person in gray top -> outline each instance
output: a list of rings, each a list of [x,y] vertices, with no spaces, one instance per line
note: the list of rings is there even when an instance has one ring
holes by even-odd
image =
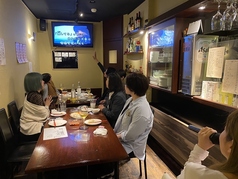
[[[120,113],[126,101],[126,95],[124,92],[122,84],[120,77],[117,73],[111,73],[107,75],[106,85],[109,90],[109,94],[108,98],[104,104],[100,104],[98,107],[103,113],[107,118],[112,127],[113,128]]]
[[[146,98],[146,92],[149,86],[148,79],[142,74],[136,73],[132,73],[126,77],[125,91],[127,95],[132,95],[126,102],[119,116],[115,125],[114,130],[118,138],[121,142],[126,151],[130,157],[136,156],[139,160],[144,160],[145,156],[145,152],[147,141],[148,136],[152,128],[154,115]]]

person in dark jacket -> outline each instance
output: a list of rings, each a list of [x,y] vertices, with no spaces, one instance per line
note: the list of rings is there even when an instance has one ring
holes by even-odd
[[[96,53],[96,51],[93,56],[92,56],[95,61],[99,67],[103,74],[106,79],[108,75],[108,74],[116,72],[116,69],[112,67],[108,67],[107,69],[101,64],[97,58]],[[104,104],[106,101],[108,97],[109,91],[107,87],[106,88],[105,87],[101,97],[97,99],[97,105],[100,104]]]
[[[108,99],[105,104],[100,104],[98,107],[103,113],[107,118],[113,128],[119,115],[125,103],[127,98],[123,88],[120,76],[116,73],[111,73],[107,75],[106,85],[109,90],[109,95]]]

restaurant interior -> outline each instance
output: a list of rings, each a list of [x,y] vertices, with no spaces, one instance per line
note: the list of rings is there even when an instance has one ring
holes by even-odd
[[[176,176],[179,174],[193,146],[197,141],[197,133],[188,127],[192,125],[197,127],[210,126],[221,132],[225,121],[228,114],[236,109],[238,105],[236,89],[228,88],[224,91],[220,86],[225,86],[225,82],[232,83],[228,76],[223,75],[227,69],[220,65],[221,70],[218,76],[214,76],[208,69],[209,64],[202,63],[199,79],[199,93],[195,93],[197,85],[192,84],[194,79],[188,79],[185,75],[185,44],[183,40],[185,36],[195,34],[195,39],[201,35],[207,35],[213,38],[210,43],[216,43],[216,47],[224,47],[224,51],[232,44],[236,44],[237,34],[237,29],[214,29],[212,18],[219,8],[217,2],[212,0],[178,0],[174,1],[158,0],[143,0],[129,4],[127,9],[122,7],[127,4],[118,4],[111,6],[111,2],[103,5],[104,9],[100,10],[101,4],[97,6],[98,1],[86,2],[78,0],[70,2],[74,11],[62,10],[69,8],[65,4],[53,7],[56,9],[47,9],[47,5],[41,4],[37,5],[30,1],[24,0],[11,1],[7,0],[2,0],[0,8],[0,21],[1,25],[0,32],[0,107],[7,109],[7,105],[14,100],[19,108],[23,105],[25,94],[23,82],[26,74],[30,72],[50,73],[57,88],[71,89],[73,83],[76,88],[79,82],[82,89],[90,88],[103,90],[105,86],[105,80],[101,71],[93,59],[93,55],[96,51],[98,60],[106,67],[114,67],[118,70],[123,69],[129,73],[134,72],[143,73],[150,80],[150,86],[147,92],[147,99],[154,110],[154,125],[148,140],[148,144]],[[84,42],[79,45],[70,43],[57,43],[56,37],[57,25],[72,25],[69,23],[86,24],[91,31],[90,43]],[[156,41],[153,45],[153,34],[169,31],[173,31],[171,44],[161,44]],[[210,165],[224,161],[224,157],[220,155],[218,145],[211,149],[211,155],[204,163]],[[139,27],[128,27],[131,17],[135,17],[140,11],[141,21]],[[223,65],[224,59],[237,59],[236,53],[229,52],[221,60]],[[226,8],[226,3],[222,2],[219,7],[222,13]],[[83,9],[90,11],[85,14],[85,19],[79,15]],[[37,12],[36,6],[42,6],[41,11]],[[190,80],[192,85],[188,87],[186,82]],[[58,2],[52,1],[52,6]],[[86,3],[81,8],[80,3]],[[65,59],[67,63],[61,63]],[[108,11],[105,16],[103,12]],[[210,76],[205,75],[210,72]],[[61,12],[57,8],[61,8]]]

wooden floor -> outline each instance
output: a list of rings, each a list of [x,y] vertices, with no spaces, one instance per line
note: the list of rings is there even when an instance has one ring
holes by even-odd
[[[146,150],[147,154],[147,161],[146,159],[147,165],[147,178],[150,179],[161,179],[162,176],[164,172],[167,172],[170,176],[173,179],[175,179],[176,178],[166,165],[163,162],[153,151],[148,145]],[[137,158],[133,158],[128,162],[121,166],[120,167],[120,179],[145,179],[144,172],[144,162],[142,162],[142,177],[139,176],[139,162]]]
[[[147,178],[150,179],[161,179],[162,176],[164,172],[167,172],[170,176],[173,179],[175,179],[176,178],[169,169],[163,162],[153,151],[148,145],[146,150],[147,156]],[[119,171],[120,169],[120,179],[145,179],[144,172],[144,162],[142,162],[142,177],[139,176],[139,162],[137,158],[134,158],[120,166]],[[36,175],[30,175],[22,177],[16,177],[19,179],[36,179]]]

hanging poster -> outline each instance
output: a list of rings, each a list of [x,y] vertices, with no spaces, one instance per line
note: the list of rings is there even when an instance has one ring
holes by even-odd
[[[18,63],[24,63],[28,62],[26,52],[26,46],[27,45],[23,44],[16,42],[15,45],[16,52],[16,56]]]
[[[207,77],[216,78],[222,78],[223,66],[224,59],[225,47],[214,47],[209,49],[208,58],[207,71],[206,75]]]
[[[1,38],[0,39],[0,65],[6,65],[6,61],[5,52],[4,40]]]
[[[222,92],[225,92],[234,94],[238,94],[238,60],[226,60],[225,63],[224,75],[223,79],[222,88]]]

